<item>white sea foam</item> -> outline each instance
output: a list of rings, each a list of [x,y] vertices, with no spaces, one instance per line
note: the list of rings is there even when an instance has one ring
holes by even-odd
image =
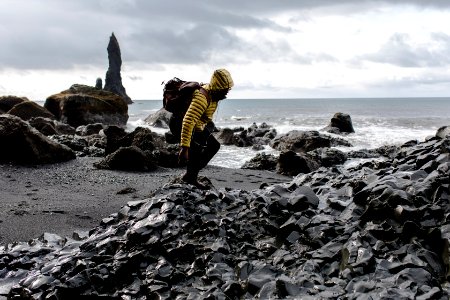
[[[240,121],[247,120],[251,118],[251,116],[234,116],[234,115],[230,117],[231,120]]]
[[[160,128],[151,126],[147,124],[144,120],[140,119],[132,121],[128,121],[126,128],[127,133],[128,132],[131,132],[135,130],[137,127],[141,127],[148,128],[152,131],[156,133],[164,135],[168,130],[169,129]]]
[[[234,146],[222,145],[219,151],[216,155],[211,161],[210,164],[213,165],[225,167],[230,168],[240,168],[244,163],[248,161],[259,153],[273,154],[277,154],[279,152],[267,146],[262,150],[257,151],[252,149],[249,147],[238,147]]]

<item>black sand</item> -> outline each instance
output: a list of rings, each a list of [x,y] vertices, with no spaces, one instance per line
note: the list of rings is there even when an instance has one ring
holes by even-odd
[[[101,219],[115,213],[129,201],[145,199],[154,191],[183,173],[184,169],[167,169],[161,168],[154,172],[132,172],[100,170],[93,167],[93,162],[100,159],[83,157],[64,163],[28,167],[22,166],[0,165],[0,245],[17,241],[26,241],[38,237],[45,232],[55,233],[62,236],[71,236],[75,230],[86,231],[98,225]],[[288,182],[292,178],[269,172],[238,169],[231,169],[212,166],[208,166],[200,174],[208,177],[217,189],[226,188],[249,190],[257,189],[264,183]]]

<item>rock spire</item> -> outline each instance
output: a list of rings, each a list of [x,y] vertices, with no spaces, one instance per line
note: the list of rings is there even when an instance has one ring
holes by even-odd
[[[123,97],[127,104],[133,103],[130,97],[126,93],[126,91],[122,84],[121,71],[121,67],[122,63],[120,47],[118,42],[113,32],[112,34],[107,48],[108,53],[109,67],[106,74],[104,90],[117,94]]]

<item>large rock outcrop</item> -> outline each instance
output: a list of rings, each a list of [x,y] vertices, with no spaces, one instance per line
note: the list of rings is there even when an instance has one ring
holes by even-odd
[[[0,162],[10,162],[22,164],[40,164],[53,163],[71,160],[75,158],[75,153],[69,148],[56,142],[51,140],[32,127],[26,122],[19,118],[8,114],[2,114],[0,117]]]
[[[130,97],[126,93],[126,91],[122,84],[121,69],[122,62],[120,49],[119,44],[113,32],[112,34],[107,48],[109,63],[109,67],[106,74],[104,90],[120,95],[124,99],[127,104],[133,103]]]
[[[93,87],[84,85],[74,84],[69,89],[48,97],[45,102],[44,107],[54,114],[57,119],[74,127],[96,123],[100,123],[108,125],[112,125],[125,126],[128,119],[128,107],[122,97],[116,94],[106,91],[97,89]]]

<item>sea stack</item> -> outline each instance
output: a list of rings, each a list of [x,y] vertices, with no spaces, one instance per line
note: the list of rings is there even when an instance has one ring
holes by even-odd
[[[112,34],[107,48],[109,63],[109,67],[106,74],[104,90],[117,94],[123,97],[127,104],[132,104],[133,102],[130,97],[126,93],[126,91],[122,84],[121,72],[121,68],[122,62],[120,49],[119,44],[113,32]]]

